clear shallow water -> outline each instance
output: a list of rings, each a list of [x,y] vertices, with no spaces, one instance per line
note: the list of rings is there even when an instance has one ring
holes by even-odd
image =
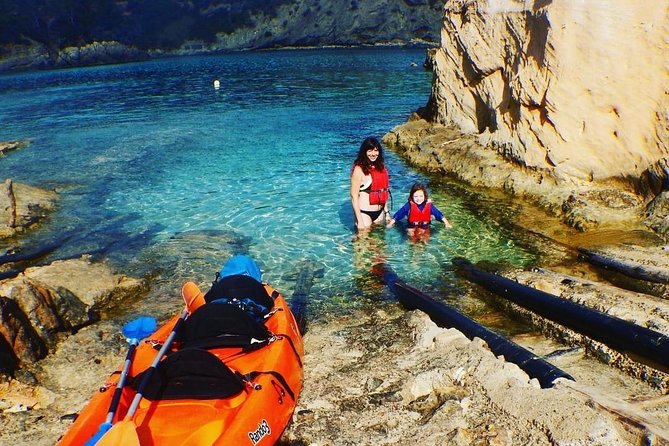
[[[0,140],[33,139],[32,146],[0,159],[0,177],[59,190],[59,209],[47,224],[29,236],[26,245],[72,235],[53,258],[99,251],[127,275],[155,274],[150,302],[173,302],[182,283],[191,279],[204,286],[230,254],[244,251],[260,261],[265,279],[290,296],[297,273],[307,264],[319,273],[310,294],[314,310],[356,305],[366,298],[388,299],[388,290],[379,283],[377,263],[386,263],[406,282],[456,301],[462,292],[449,263],[454,256],[520,265],[533,261],[535,255],[518,246],[509,230],[478,211],[487,206],[502,206],[443,181],[425,178],[386,150],[396,211],[403,203],[413,181],[427,181],[431,197],[456,228],[433,230],[429,243],[412,243],[402,228],[377,228],[366,238],[355,237],[348,194],[350,165],[364,136],[380,137],[428,100],[432,75],[421,67],[425,52],[419,49],[336,49],[246,53],[209,57],[171,59],[132,64],[15,75],[0,77]],[[213,89],[212,79],[221,79],[221,89]]]

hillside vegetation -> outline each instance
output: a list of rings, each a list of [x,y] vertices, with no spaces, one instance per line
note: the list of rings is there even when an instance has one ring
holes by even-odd
[[[145,55],[224,51],[295,46],[402,44],[434,44],[438,43],[443,14],[443,1],[432,0],[128,0],[0,0],[0,59],[25,57],[19,64],[5,64],[4,70],[56,67],[66,65],[83,65],[109,62],[109,45],[114,44],[112,59],[137,58],[137,51]],[[107,57],[72,55],[72,48],[85,48],[94,45],[96,53],[105,52]],[[31,55],[32,61],[25,61],[26,54]],[[98,47],[103,41],[108,48]],[[132,49],[132,57],[127,56]]]

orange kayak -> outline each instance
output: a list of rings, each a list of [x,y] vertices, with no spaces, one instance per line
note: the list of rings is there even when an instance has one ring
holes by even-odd
[[[205,301],[197,286],[189,281],[182,290],[189,312],[168,350],[150,375],[138,405],[130,418],[126,416],[141,382],[155,359],[161,344],[165,343],[178,321],[177,315],[138,346],[128,372],[111,428],[98,444],[123,444],[121,437],[114,439],[115,427],[130,428],[135,444],[150,446],[185,445],[273,445],[278,441],[291,418],[303,385],[303,343],[295,319],[283,296],[266,284],[262,284],[268,298],[263,301],[270,308],[254,318],[247,308],[229,304]],[[117,370],[91,399],[59,442],[59,446],[81,446],[90,441],[107,416],[120,374]]]

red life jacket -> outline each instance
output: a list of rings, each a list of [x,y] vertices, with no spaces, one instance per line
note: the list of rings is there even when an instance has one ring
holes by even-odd
[[[415,202],[411,201],[409,203],[410,207],[408,217],[408,227],[426,227],[430,225],[431,219],[431,202],[432,201],[428,200],[425,205],[422,211]]]
[[[369,171],[372,178],[372,182],[369,191],[369,202],[373,205],[383,205],[388,201],[389,193],[389,177],[387,169],[384,166],[383,170],[378,170],[373,168]]]

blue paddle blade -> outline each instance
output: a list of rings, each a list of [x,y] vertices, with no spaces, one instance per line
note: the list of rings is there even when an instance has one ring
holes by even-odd
[[[157,327],[157,323],[155,318],[146,316],[143,316],[128,322],[122,327],[122,332],[125,337],[129,339],[141,339],[149,335],[155,331]]]
[[[105,422],[99,426],[99,429],[94,436],[87,441],[84,445],[85,446],[95,446],[98,442],[104,435],[105,433],[111,429],[113,423],[109,423]]]

